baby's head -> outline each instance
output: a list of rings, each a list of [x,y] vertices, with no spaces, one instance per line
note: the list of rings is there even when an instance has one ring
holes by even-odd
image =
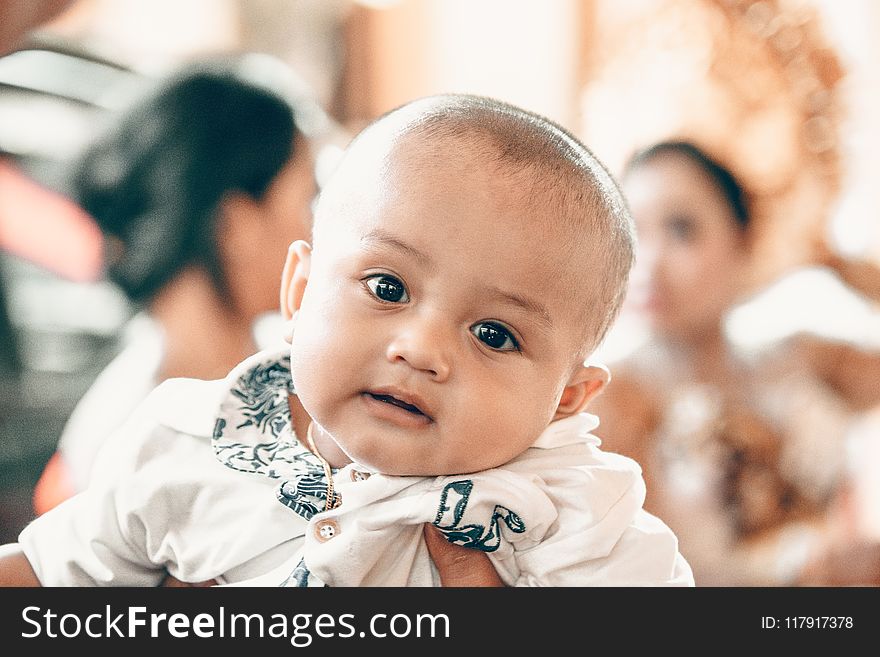
[[[354,140],[317,203],[313,250],[301,241],[292,245],[282,284],[282,312],[295,318],[290,362],[294,384],[302,406],[352,460],[386,474],[435,475],[472,472],[501,465],[527,449],[551,421],[579,413],[607,381],[607,371],[583,363],[601,340],[620,307],[633,257],[633,226],[617,184],[592,154],[566,131],[543,118],[493,99],[457,95],[432,97],[410,103],[378,119]]]

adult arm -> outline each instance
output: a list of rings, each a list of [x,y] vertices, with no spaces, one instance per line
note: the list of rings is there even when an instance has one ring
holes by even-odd
[[[880,403],[880,387],[877,383],[880,379],[880,350],[863,348],[850,343],[832,340],[809,334],[798,334],[792,338],[797,358],[805,362],[818,377],[854,410],[863,411],[871,408]]]
[[[12,543],[0,546],[0,586],[11,587],[38,587],[42,585],[33,570],[30,563],[17,543]]]
[[[865,260],[856,260],[844,257],[833,251],[823,242],[816,245],[816,259],[818,263],[827,267],[835,272],[841,281],[858,293],[870,300],[880,303],[880,267],[873,262]]]
[[[880,403],[880,386],[875,385],[880,371],[880,351],[861,348],[844,342],[824,339],[815,336],[800,334],[791,339],[798,351],[796,355],[804,359],[818,376],[840,395],[843,400],[856,410],[863,410]],[[814,246],[814,259],[817,264],[827,267],[836,274],[839,279],[853,291],[869,301],[880,304],[880,267],[874,262],[843,257],[835,251],[823,240],[817,240]]]

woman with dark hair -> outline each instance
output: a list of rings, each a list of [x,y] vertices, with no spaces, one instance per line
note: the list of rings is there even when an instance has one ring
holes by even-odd
[[[804,582],[804,567],[824,548],[832,505],[845,484],[847,441],[855,414],[880,402],[880,354],[802,334],[760,352],[745,353],[732,342],[725,326],[729,311],[743,299],[749,275],[753,233],[748,197],[732,173],[693,143],[670,140],[635,154],[624,171],[622,184],[637,226],[639,250],[626,305],[647,321],[649,337],[643,346],[611,366],[614,379],[593,407],[602,419],[602,438],[607,448],[633,457],[642,464],[648,487],[646,507],[664,519],[679,537],[682,552],[691,564],[698,585],[778,585]],[[841,260],[823,262],[836,265],[842,278],[868,296],[880,280],[876,270],[855,270]],[[851,573],[855,582],[877,581],[880,571]]]
[[[290,242],[310,237],[311,206],[316,190],[312,152],[306,128],[318,109],[280,74],[287,72],[281,63],[258,55],[188,65],[130,108],[105,136],[87,150],[73,173],[72,195],[93,218],[104,234],[107,275],[140,312],[129,322],[122,352],[101,374],[70,417],[58,447],[36,489],[35,506],[39,514],[87,485],[96,451],[154,386],[168,378],[182,376],[210,379],[224,375],[230,367],[258,349],[253,326],[263,314],[278,310],[279,276]]]

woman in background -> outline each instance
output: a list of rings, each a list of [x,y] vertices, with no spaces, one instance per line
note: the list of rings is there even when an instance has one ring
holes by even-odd
[[[96,451],[156,385],[167,378],[181,376],[209,379],[220,377],[244,357],[258,350],[253,329],[257,318],[278,308],[279,276],[290,242],[310,238],[311,204],[316,192],[312,148],[303,126],[317,107],[280,82],[280,61],[249,57],[189,65],[164,82],[155,92],[128,110],[104,137],[87,150],[73,176],[72,194],[104,232],[107,274],[140,312],[126,326],[123,349],[97,379],[75,409],[35,491],[35,511],[40,514],[87,485]]]
[[[602,419],[601,437],[607,448],[631,456],[643,465],[648,491],[646,508],[665,520],[679,537],[681,551],[692,565],[698,585],[776,585],[831,582],[831,573],[811,568],[809,582],[804,574],[809,564],[818,564],[827,546],[831,512],[846,484],[847,437],[854,415],[880,402],[880,354],[802,334],[761,353],[740,353],[728,339],[723,326],[728,312],[742,297],[749,266],[751,223],[747,196],[731,173],[697,147],[687,142],[663,142],[636,154],[621,179],[637,225],[640,249],[627,304],[648,319],[651,336],[647,343],[618,363],[610,363],[614,379],[593,407]],[[879,300],[877,269],[855,266],[827,255],[823,263],[836,267],[844,281]],[[878,582],[880,573],[875,567],[845,574],[850,583]]]

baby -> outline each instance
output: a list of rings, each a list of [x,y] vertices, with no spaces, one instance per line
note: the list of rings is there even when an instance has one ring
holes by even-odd
[[[638,465],[622,456],[604,453],[589,432],[599,423],[583,410],[609,379],[606,369],[584,364],[617,314],[633,258],[633,228],[618,187],[599,162],[571,135],[547,120],[499,101],[462,94],[417,100],[378,119],[354,140],[317,204],[312,248],[302,241],[292,244],[282,277],[281,310],[289,320],[289,351],[256,354],[220,381],[170,380],[158,388],[103,453],[92,487],[31,523],[20,535],[21,550],[43,585],[155,585],[166,570],[180,580],[275,585],[435,585],[440,582],[425,547],[421,524],[431,521],[450,541],[483,550],[508,585],[693,585],[692,575],[669,528],[641,509],[645,491]],[[0,560],[0,581],[16,561]]]

